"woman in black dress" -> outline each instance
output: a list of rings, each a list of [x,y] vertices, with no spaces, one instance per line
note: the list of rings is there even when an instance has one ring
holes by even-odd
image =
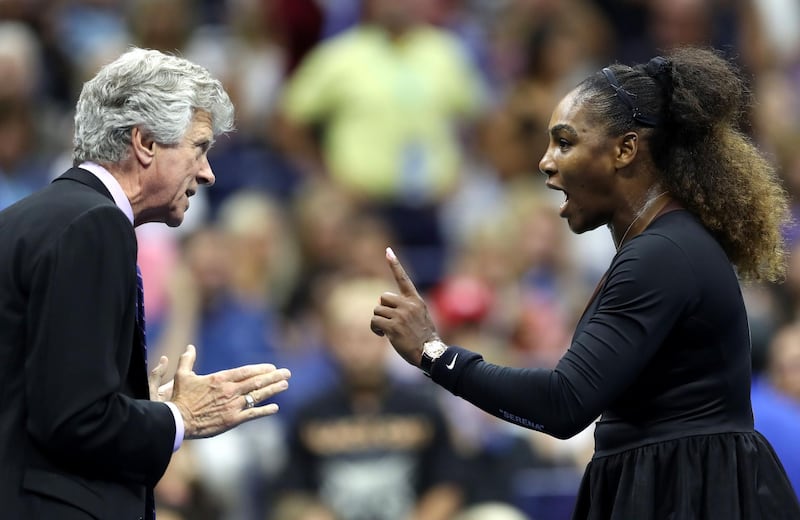
[[[387,259],[398,284],[400,294],[384,293],[370,323],[375,333],[386,334],[399,354],[446,389],[505,420],[561,438],[572,437],[600,417],[595,430],[595,454],[585,472],[573,518],[597,520],[702,519],[748,520],[800,518],[800,507],[773,449],[754,428],[750,400],[751,356],[748,324],[739,279],[778,279],[785,265],[779,230],[788,215],[786,198],[772,167],[737,128],[749,100],[737,70],[711,50],[688,48],[634,67],[612,65],[586,79],[557,105],[550,120],[550,142],[540,165],[548,187],[565,193],[560,214],[577,234],[607,224],[618,250],[578,325],[569,349],[553,370],[509,368],[487,363],[475,352],[441,343],[424,303],[392,251],[387,249]]]

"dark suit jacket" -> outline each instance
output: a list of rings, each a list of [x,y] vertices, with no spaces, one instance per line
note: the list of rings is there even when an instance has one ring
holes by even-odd
[[[149,401],[145,359],[136,328],[136,265],[137,245],[133,227],[101,182],[88,171],[73,168],[42,190],[0,212],[0,516],[5,519],[98,519],[121,520],[146,518],[145,497],[164,472],[171,456],[175,432],[174,418],[166,404]]]

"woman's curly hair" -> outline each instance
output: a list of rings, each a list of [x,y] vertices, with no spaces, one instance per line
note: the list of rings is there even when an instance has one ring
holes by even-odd
[[[604,74],[599,72],[582,82],[578,90],[590,114],[604,125],[611,136],[634,130],[650,141],[653,158],[665,187],[673,197],[699,218],[717,239],[743,279],[779,280],[785,272],[785,249],[780,230],[789,220],[788,198],[773,166],[742,131],[741,126],[751,101],[750,94],[737,68],[713,50],[689,47],[676,49],[664,57],[633,67],[616,64],[610,67],[621,88],[634,99],[639,112],[636,117],[624,103],[620,103]]]

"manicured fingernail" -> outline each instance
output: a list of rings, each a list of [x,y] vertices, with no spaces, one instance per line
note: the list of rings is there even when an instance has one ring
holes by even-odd
[[[394,252],[391,247],[387,247],[386,250],[387,257],[391,260],[396,260],[396,256]]]

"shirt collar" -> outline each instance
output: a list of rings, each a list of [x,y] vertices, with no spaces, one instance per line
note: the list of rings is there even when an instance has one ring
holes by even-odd
[[[130,202],[116,178],[105,168],[93,162],[87,161],[80,164],[78,167],[88,171],[93,174],[101,181],[111,194],[115,203],[123,212],[127,217],[133,226],[134,220],[133,210]]]

